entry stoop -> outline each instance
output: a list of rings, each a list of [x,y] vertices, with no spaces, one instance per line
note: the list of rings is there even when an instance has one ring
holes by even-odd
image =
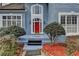
[[[26,56],[36,56],[41,55],[41,53],[40,49],[36,50],[27,50]]]

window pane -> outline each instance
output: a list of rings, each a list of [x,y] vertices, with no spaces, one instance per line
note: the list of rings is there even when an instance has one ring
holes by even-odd
[[[41,14],[41,10],[42,10],[40,6],[34,6],[32,10],[33,14]]]
[[[8,23],[8,26],[11,26],[11,21],[6,22]]]
[[[72,15],[72,24],[77,24],[77,15]]]
[[[12,21],[12,25],[16,26],[14,25],[16,25],[16,21]]]
[[[8,19],[11,19],[11,16],[7,16]]]
[[[39,12],[41,15],[42,10],[41,12],[41,7],[39,7]]]
[[[17,26],[21,27],[21,21],[18,21],[17,24]]]
[[[21,19],[21,16],[17,16],[17,19]]]
[[[12,19],[12,25],[14,25],[15,27],[16,23],[16,19]]]
[[[61,16],[61,24],[65,24],[65,16],[63,16],[65,15]]]
[[[12,16],[12,19],[16,19],[16,16]]]
[[[39,14],[39,6],[35,6],[35,14]]]
[[[6,19],[3,19],[2,23],[4,28],[5,26],[6,28]]]
[[[38,21],[41,19],[37,18],[37,22]]]
[[[2,19],[6,19],[6,16],[3,16]]]
[[[15,26],[16,26],[16,16],[12,16],[12,25]]]

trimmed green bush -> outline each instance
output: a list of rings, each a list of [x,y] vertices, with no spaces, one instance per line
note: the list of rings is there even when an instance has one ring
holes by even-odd
[[[2,28],[0,30],[0,36],[9,35],[10,34],[14,34],[14,36],[18,37],[26,34],[26,33],[23,28],[16,26],[10,26],[12,27]]]
[[[48,35],[49,33],[50,36],[49,37],[51,41],[51,44],[53,39],[54,43],[55,43],[56,37],[61,35],[65,35],[65,31],[61,24],[59,24],[55,22],[49,24],[44,28],[44,32]]]

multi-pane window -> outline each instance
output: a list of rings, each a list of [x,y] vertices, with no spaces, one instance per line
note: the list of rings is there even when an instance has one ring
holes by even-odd
[[[12,16],[12,25],[16,25],[16,18],[17,20],[16,16]]]
[[[61,24],[65,24],[65,16],[63,14],[61,17]]]
[[[77,15],[72,15],[72,24],[77,24]]]
[[[71,17],[73,16],[69,15],[67,17],[67,24],[73,24],[71,22],[72,18]]]
[[[37,5],[33,6],[32,10],[33,8],[33,12],[31,13],[36,14],[41,14],[42,13],[42,9],[41,11],[42,7],[40,5]]]
[[[21,16],[16,16],[18,15],[11,16],[13,15],[9,16],[8,15],[6,16],[2,16],[2,23],[3,27],[8,27],[13,25],[17,26],[22,27],[22,21],[20,20],[22,20]]]
[[[17,26],[21,26],[21,16],[17,16]]]
[[[6,25],[6,16],[3,16],[3,22],[2,20],[3,26],[4,28]]]
[[[7,26],[11,26],[11,16],[7,16]]]
[[[65,28],[67,34],[68,33],[76,33],[77,31],[77,15],[61,15],[61,21],[60,21],[64,28]]]

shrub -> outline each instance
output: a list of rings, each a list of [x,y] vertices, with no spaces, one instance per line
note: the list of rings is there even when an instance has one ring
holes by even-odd
[[[13,35],[7,35],[0,38],[0,55],[3,56],[11,56],[15,55],[17,46],[16,43],[16,37]]]
[[[44,54],[46,54],[52,56],[66,56],[65,49],[66,51],[66,47],[65,47],[60,44],[61,45],[55,44],[50,44],[52,45],[48,44],[44,44],[42,49],[42,53],[44,50]]]
[[[69,54],[69,56],[73,54],[76,50],[76,44],[74,43],[69,43],[71,44],[67,44],[67,49],[66,52],[68,56]]]
[[[44,32],[49,35],[51,35],[49,37],[51,41],[52,44],[52,38],[54,41],[55,44],[56,37],[60,35],[65,35],[65,31],[63,27],[59,24],[55,22],[49,24],[44,28]]]
[[[14,36],[18,37],[23,35],[26,34],[26,33],[23,28],[16,26],[10,26],[12,27],[2,28],[0,31],[0,36],[2,36],[10,34],[14,34]]]
[[[78,51],[79,48],[78,47],[79,40],[77,39],[73,40],[75,39],[71,38],[73,39],[69,38],[66,40],[67,46],[67,50],[66,51],[67,55],[71,55],[72,56],[74,52]]]

